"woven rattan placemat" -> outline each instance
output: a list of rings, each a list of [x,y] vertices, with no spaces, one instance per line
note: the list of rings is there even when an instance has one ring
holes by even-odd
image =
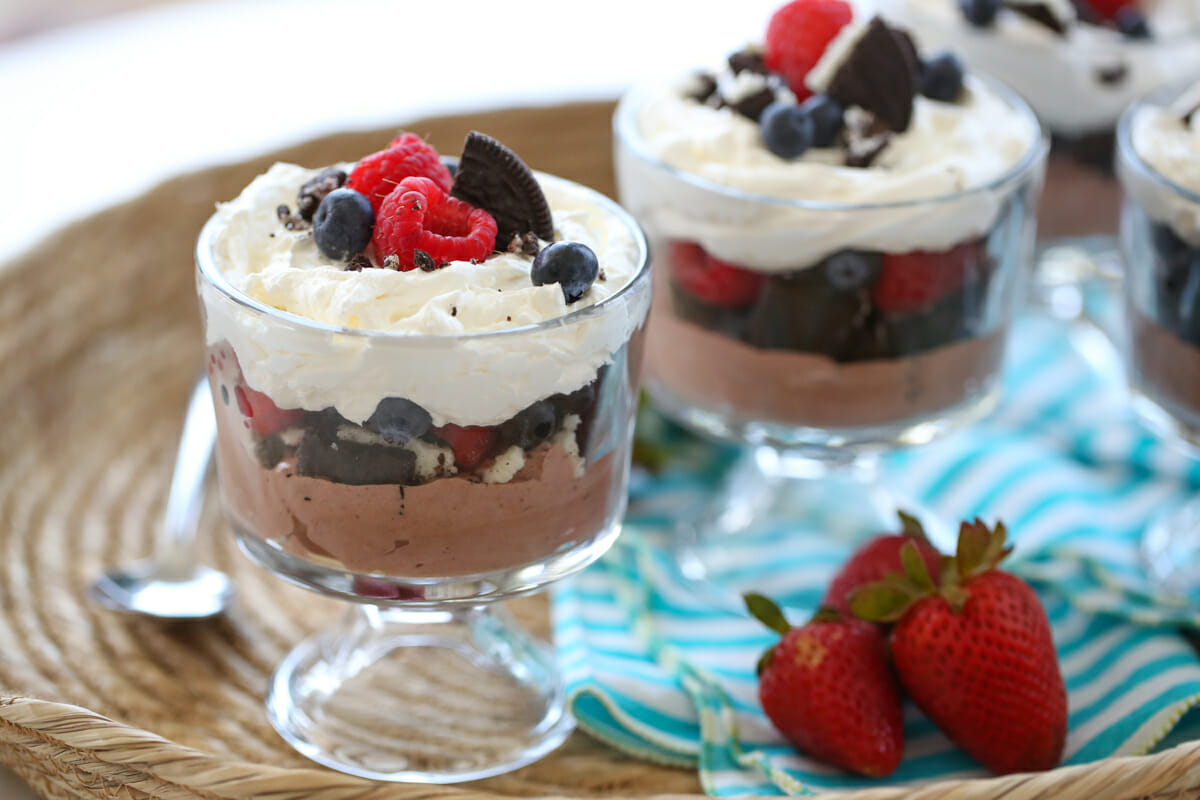
[[[314,767],[279,739],[266,721],[261,703],[270,672],[292,645],[339,612],[339,605],[288,585],[257,568],[238,552],[223,528],[214,493],[203,520],[203,558],[235,576],[240,597],[232,613],[215,622],[168,625],[113,615],[88,605],[84,588],[101,567],[146,556],[161,515],[186,396],[201,362],[201,339],[192,273],[192,243],[216,200],[232,198],[248,180],[278,158],[316,166],[377,150],[395,130],[342,133],[254,160],[177,178],[135,200],[63,229],[0,271],[0,745],[0,758],[47,798],[346,800],[407,800],[444,795],[647,795],[698,792],[695,775],[631,760],[577,733],[553,756],[515,773],[460,788],[373,784]],[[409,126],[445,153],[455,153],[471,127],[489,132],[525,156],[532,166],[612,192],[610,103],[513,110],[423,121]],[[1153,798],[1200,797],[1200,747],[1189,745],[1155,758],[1132,759],[1036,776],[933,786],[904,796],[931,798]],[[547,631],[544,598],[516,601],[514,609],[534,630]],[[883,799],[902,795],[884,788],[855,796]]]

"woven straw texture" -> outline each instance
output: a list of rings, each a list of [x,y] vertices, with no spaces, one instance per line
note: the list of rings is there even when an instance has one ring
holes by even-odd
[[[202,355],[191,255],[194,238],[217,200],[232,198],[248,180],[279,158],[315,166],[376,150],[394,130],[339,134],[254,160],[174,179],[133,201],[66,228],[0,271],[0,402],[6,414],[0,440],[0,758],[47,798],[345,800],[409,800],[450,795],[463,798],[691,795],[699,790],[694,774],[635,762],[577,733],[553,756],[513,774],[455,788],[376,784],[314,767],[280,740],[266,722],[261,702],[273,667],[295,643],[337,615],[340,605],[287,585],[248,563],[223,530],[216,495],[211,493],[203,522],[203,558],[234,576],[240,597],[233,612],[216,622],[168,625],[114,615],[91,607],[85,599],[86,584],[104,566],[146,556],[163,509],[183,408]],[[932,785],[916,792],[885,789],[829,797],[989,800],[1120,800],[1200,797],[1200,742],[1153,757],[1120,760],[1033,776]],[[408,126],[444,152],[455,153],[470,128],[487,131],[526,156],[531,165],[612,192],[610,103],[523,109],[421,121]],[[543,635],[548,629],[544,598],[514,602],[517,615]]]

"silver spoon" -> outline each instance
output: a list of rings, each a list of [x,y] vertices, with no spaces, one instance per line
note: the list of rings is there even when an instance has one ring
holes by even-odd
[[[88,588],[91,600],[108,609],[170,620],[202,619],[222,613],[232,598],[234,586],[226,574],[196,563],[195,540],[204,498],[204,485],[214,446],[216,433],[214,408],[207,380],[201,377],[194,388],[188,405],[162,527],[157,535],[153,557],[126,566],[108,569]]]

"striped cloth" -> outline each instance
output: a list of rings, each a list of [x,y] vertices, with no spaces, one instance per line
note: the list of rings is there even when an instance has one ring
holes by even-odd
[[[1050,618],[1069,694],[1070,728],[1065,763],[1082,763],[1113,755],[1148,753],[1183,720],[1176,736],[1200,735],[1200,713],[1184,716],[1200,697],[1200,656],[1174,626],[1200,622],[1191,607],[1157,598],[1137,567],[1139,533],[1154,515],[1200,492],[1200,463],[1144,432],[1131,417],[1112,349],[1099,334],[1028,317],[1017,327],[1006,370],[1006,398],[991,418],[941,442],[895,454],[885,463],[884,480],[944,519],[1005,519],[1017,548],[1008,565],[1037,586]],[[732,458],[732,450],[709,446],[666,426],[671,449],[681,454],[664,473],[636,480],[624,537],[602,561],[556,590],[553,603],[557,646],[567,679],[572,710],[583,728],[628,753],[661,763],[698,768],[703,787],[712,795],[781,794],[876,785],[803,757],[779,739],[758,706],[753,665],[776,635],[741,614],[717,610],[697,600],[666,555],[666,532],[681,511],[697,504]],[[906,759],[888,782],[899,784],[986,774],[911,706],[906,713]],[[788,530],[792,605],[813,607],[853,543],[795,527]],[[769,569],[761,554],[730,554],[742,569]]]

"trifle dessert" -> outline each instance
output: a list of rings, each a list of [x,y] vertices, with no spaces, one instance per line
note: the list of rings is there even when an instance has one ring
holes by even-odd
[[[920,439],[947,420],[975,415],[994,397],[1020,265],[1027,259],[1045,148],[1036,119],[1019,98],[994,81],[966,71],[953,52],[918,52],[910,35],[881,17],[859,18],[841,0],[795,0],[774,13],[762,44],[746,46],[714,68],[634,90],[622,100],[616,116],[618,185],[622,202],[645,226],[656,259],[656,299],[648,345],[648,388],[660,405],[694,427],[723,438],[769,444],[875,447]]]
[[[1122,230],[1123,247],[1126,260],[1126,302],[1129,378],[1142,411],[1152,423],[1200,447],[1200,82],[1180,91],[1154,97],[1133,106],[1122,119],[1119,135],[1119,170],[1126,197]]]
[[[911,27],[919,45],[929,48],[957,47],[971,67],[996,76],[1022,94],[1054,136],[1039,224],[1039,235],[1045,240],[1116,233],[1121,191],[1112,176],[1114,131],[1121,112],[1133,101],[1159,89],[1200,75],[1200,5],[1192,0],[868,0],[884,12]]]
[[[616,527],[624,491],[637,347],[648,298],[639,233],[614,205],[586,188],[549,176],[536,176],[506,146],[473,132],[453,175],[435,151],[413,134],[400,135],[387,149],[358,161],[316,170],[278,163],[218,210],[200,240],[200,291],[205,314],[210,374],[219,420],[218,460],[224,500],[237,530],[263,555],[282,554],[336,572],[426,581],[506,572],[551,558],[567,559]],[[407,596],[411,591],[359,579],[353,590]]]
[[[217,457],[223,501],[240,544],[251,557],[286,580],[354,602],[343,622],[300,643],[282,662],[271,682],[266,704],[270,723],[301,753],[327,766],[373,779],[444,783],[475,779],[515,769],[556,748],[573,728],[560,673],[548,646],[526,634],[496,602],[536,590],[594,561],[615,540],[625,505],[642,336],[650,299],[648,247],[636,222],[613,202],[577,183],[533,172],[513,151],[485,134],[471,132],[457,160],[446,160],[411,132],[361,160],[314,169],[278,163],[217,209],[197,245],[198,283],[218,429]]]

